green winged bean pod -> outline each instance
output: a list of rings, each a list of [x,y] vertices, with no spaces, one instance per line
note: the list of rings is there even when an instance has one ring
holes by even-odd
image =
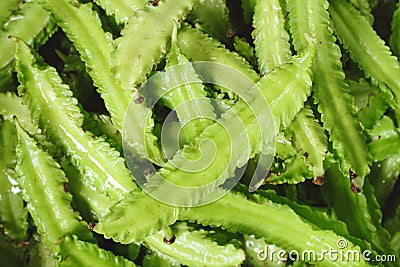
[[[9,17],[12,13],[14,11],[17,9],[18,9],[20,2],[19,0],[4,0],[6,1],[2,1],[1,5],[0,14],[0,25],[2,25],[7,21]]]
[[[223,245],[219,245],[214,241],[207,237],[208,231],[200,230],[198,231],[194,230],[190,231],[186,225],[181,223],[173,226],[174,241],[170,244],[169,244],[164,241],[165,236],[162,231],[154,235],[145,238],[145,242],[159,253],[167,254],[180,262],[181,264],[189,266],[237,266],[246,259],[243,251],[234,247],[232,244]]]
[[[229,31],[233,31],[229,16],[229,12],[225,0],[205,0],[203,3],[196,7],[189,13],[188,18],[191,21],[199,28],[208,34],[224,42],[228,42]]]
[[[399,150],[397,148],[398,145],[400,145],[400,132],[398,128],[394,124],[393,120],[389,116],[384,116],[379,120],[377,121],[374,127],[370,130],[368,132],[372,140],[368,144],[369,149],[373,157],[374,161],[378,162],[384,160],[389,157],[397,155]]]
[[[330,134],[330,140],[339,160],[342,172],[348,175],[349,171],[356,173],[357,177],[354,181],[357,187],[362,187],[363,181],[365,176],[369,171],[369,165],[371,162],[371,156],[368,150],[365,138],[361,130],[361,127],[355,117],[352,96],[349,94],[340,59],[341,55],[340,49],[335,43],[335,38],[333,37],[327,9],[328,7],[328,2],[324,0],[315,0],[305,1],[289,0],[287,6],[289,13],[289,22],[293,38],[294,47],[297,51],[301,51],[306,45],[303,34],[306,33],[313,37],[316,41],[316,48],[317,52],[313,67],[314,72],[313,79],[314,102],[318,104],[318,110],[321,114],[321,121]],[[341,117],[336,115],[341,113]]]
[[[390,49],[386,46],[384,41],[380,38],[372,27],[363,16],[361,16],[355,8],[345,1],[336,0],[330,2],[329,10],[335,29],[340,41],[349,52],[351,57],[359,66],[364,72],[366,77],[370,77],[373,83],[378,84],[385,99],[397,113],[399,112],[400,100],[400,82],[397,77],[400,77],[400,64],[396,57],[392,55]]]
[[[105,102],[107,109],[110,113],[117,129],[121,130],[125,113],[131,99],[129,93],[123,91],[115,82],[112,75],[110,65],[112,48],[112,38],[110,34],[106,34],[102,28],[98,14],[94,12],[89,4],[74,4],[66,0],[54,0],[44,1],[38,2],[55,17],[56,21],[66,34],[80,54],[81,58],[86,64],[88,72],[92,78],[94,83]]]
[[[111,67],[111,54],[114,50],[112,43],[112,38],[110,34],[106,34],[102,28],[98,14],[92,10],[89,4],[74,4],[67,1],[50,0],[48,1],[40,1],[44,7],[50,11],[55,17],[57,22],[80,53],[82,60],[86,63],[87,69],[94,83],[105,102],[106,108],[111,115],[112,121],[117,130],[122,131],[124,118],[130,102],[133,96],[128,91],[124,91],[113,75]],[[134,142],[134,146],[140,156],[145,157],[149,155],[150,159],[160,165],[164,162],[163,156],[157,145],[157,139],[152,132],[153,121],[150,119],[147,125],[140,125],[147,130],[145,134],[146,146],[141,145],[145,143],[141,140]],[[136,129],[137,133],[132,136],[141,136],[141,129]]]
[[[393,15],[392,21],[391,24],[392,33],[390,37],[390,44],[393,51],[395,55],[399,58],[400,56],[400,3],[397,3],[397,7]]]
[[[226,179],[234,176],[236,168],[244,165],[248,159],[254,157],[256,153],[260,152],[262,144],[261,135],[253,112],[244,101],[240,100],[217,121],[221,123],[215,123],[206,128],[199,136],[181,150],[156,173],[147,177],[148,181],[155,179],[157,186],[152,193],[165,195],[169,195],[165,180],[179,186],[188,187],[202,187],[222,178]],[[160,203],[154,200],[152,205],[142,195],[135,196],[131,194],[111,209],[110,213],[103,217],[96,226],[94,230],[118,242],[127,243],[139,240],[155,229],[166,227],[168,222],[173,223],[173,219],[177,214],[172,213],[178,211],[170,206]],[[293,62],[287,64],[263,77],[258,86],[271,106],[277,121],[286,126],[294,117],[301,108],[310,91],[311,82],[310,77],[312,59],[314,55],[314,46],[310,43],[308,49],[299,57],[294,57]],[[200,143],[206,139],[213,140],[216,147],[213,161],[201,171],[189,172],[176,166],[185,166],[185,159],[198,159]],[[208,194],[210,189],[177,195],[179,203],[189,206],[196,204],[199,198]],[[237,124],[238,115],[249,137],[249,146],[241,140],[242,133],[236,130],[229,137],[223,127],[228,128]],[[140,215],[147,210],[146,225],[138,227],[140,224],[132,224],[132,222],[143,219]],[[226,139],[239,144],[234,154],[231,154],[230,147],[226,145]],[[271,91],[272,84],[280,84]],[[265,109],[253,111],[256,112],[266,112]],[[130,231],[120,231],[123,227]],[[192,179],[187,179],[189,174]]]
[[[238,70],[248,77],[251,81],[256,82],[259,80],[259,75],[255,72],[250,64],[236,53],[229,50],[220,42],[197,29],[185,26],[178,31],[178,46],[187,59],[191,61],[209,61],[224,64]]]
[[[129,18],[135,15],[137,11],[145,8],[149,1],[147,0],[94,0],[99,5],[105,10],[108,15],[113,15],[117,23],[122,24],[128,22]]]
[[[284,27],[284,20],[283,13],[280,6],[279,0],[268,1],[266,0],[257,0],[254,9],[253,23],[254,31],[252,32],[259,69],[261,75],[265,75],[276,67],[286,62],[290,59],[291,55],[289,40],[289,36]]]
[[[27,209],[32,217],[35,225],[42,241],[55,256],[57,253],[56,243],[64,236],[68,234],[77,234],[84,240],[93,241],[92,234],[81,220],[80,216],[70,208],[72,195],[64,191],[64,185],[67,181],[64,173],[56,162],[46,153],[41,151],[33,139],[16,123],[19,141],[17,147],[17,163],[16,170],[19,176],[19,183],[21,187],[24,200],[27,202]]]
[[[171,75],[170,79],[180,79],[173,82],[175,84],[181,84],[181,86],[175,88],[163,96],[163,101],[166,105],[168,107],[176,111],[179,120],[184,127],[183,132],[185,143],[189,143],[213,122],[211,121],[216,118],[213,107],[210,100],[206,98],[206,92],[203,84],[199,83],[188,83],[187,81],[192,79],[187,76],[193,76],[195,80],[200,80],[193,66],[189,65],[188,66],[179,78],[175,75]],[[166,73],[168,73],[168,68],[182,64],[187,64],[189,62],[179,49],[176,38],[176,27],[174,30],[170,51],[167,57],[166,69]],[[164,88],[169,86],[164,84]]]
[[[133,191],[123,199],[110,208],[110,212],[101,218],[94,228],[95,232],[102,234],[107,238],[111,238],[116,241],[124,244],[128,244],[134,242],[140,242],[144,241],[145,237],[156,233],[160,230],[174,223],[178,217],[179,209],[160,202],[143,192],[139,192]]]
[[[2,25],[0,33],[0,46],[3,50],[0,54],[0,91],[12,90],[13,88],[9,81],[12,79],[11,72],[12,74],[12,68],[15,56],[15,42],[9,37],[13,36],[17,37],[34,46],[37,47],[46,42],[56,29],[56,25],[51,18],[50,14],[44,10],[34,1],[26,1],[19,5],[15,12],[8,17],[6,22]],[[1,12],[6,12],[7,7],[2,5]],[[12,1],[1,1],[6,4]]]
[[[176,260],[166,255],[160,255],[156,253],[151,252],[146,254],[143,260],[142,265],[144,267],[160,266],[161,267],[178,267],[182,265]]]
[[[137,188],[130,174],[118,152],[111,148],[109,144],[100,139],[96,139],[81,129],[83,118],[76,104],[76,99],[72,98],[72,93],[66,85],[62,84],[57,72],[51,67],[40,68],[35,64],[35,60],[28,46],[21,41],[18,41],[17,60],[17,65],[18,77],[21,84],[19,91],[27,105],[35,122],[43,129],[48,139],[60,146],[71,162],[80,172],[84,180],[81,182],[91,189],[110,198],[110,200],[120,199],[130,191]],[[100,213],[105,213],[108,211],[103,209]]]
[[[33,123],[30,117],[29,110],[27,106],[22,103],[22,99],[15,94],[10,92],[5,93],[0,93],[0,115],[5,119],[9,121],[13,121],[13,117],[16,116],[21,126],[31,135],[36,135],[35,138],[41,138],[37,135],[39,131],[38,127]]]
[[[240,38],[237,36],[235,36],[234,39],[234,46],[235,50],[238,54],[246,59],[251,65],[256,67],[257,65],[255,53],[254,49],[247,41],[242,38]]]
[[[349,0],[349,2],[353,5],[359,10],[360,14],[364,16],[371,26],[373,24],[374,20],[374,18],[371,12],[371,10],[370,3],[367,1],[369,0]]]
[[[57,266],[64,267],[89,266],[106,267],[133,267],[137,265],[121,256],[116,256],[111,252],[100,248],[95,244],[79,240],[77,236],[72,235],[68,235],[62,239],[59,246],[61,258]]]
[[[152,69],[161,59],[166,52],[167,48],[167,42],[170,40],[174,25],[176,22],[180,23],[195,5],[203,1],[195,0],[173,0],[171,1],[159,1],[156,7],[143,10],[139,10],[135,16],[131,17],[125,27],[121,32],[122,36],[115,40],[115,49],[112,54],[112,61],[114,77],[123,89],[127,91],[133,91],[146,80],[146,76],[150,73]]]
[[[18,176],[15,171],[16,159],[16,154],[15,152],[17,140],[16,130],[14,124],[10,121],[4,119],[0,116],[0,184],[0,226],[7,237],[17,242],[20,241],[26,241],[28,238],[27,229],[28,231],[28,214],[25,208],[21,192],[21,189],[18,183]]]
[[[320,178],[324,176],[325,170],[323,165],[326,158],[328,154],[328,142],[327,137],[322,127],[316,120],[309,106],[305,106],[299,113],[293,122],[289,127],[288,130],[292,136],[295,145],[299,153],[303,153],[303,155],[306,159],[306,162],[310,165],[309,168],[312,172],[314,178]]]
[[[385,113],[388,109],[388,104],[383,98],[382,94],[379,94],[379,90],[375,86],[371,85],[363,79],[357,82],[350,80],[346,81],[348,82],[351,93],[354,97],[358,116],[360,121],[364,128],[364,130],[368,130],[374,127],[377,122]]]
[[[382,212],[378,203],[374,195],[373,189],[370,183],[366,179],[365,187],[362,193],[358,194],[355,194],[349,190],[343,190],[342,188],[350,187],[350,181],[344,177],[337,169],[337,165],[335,165],[327,171],[326,186],[322,187],[323,193],[329,206],[331,207],[337,217],[346,223],[350,234],[356,237],[361,238],[371,243],[376,251],[389,253],[392,252],[389,245],[390,236],[387,230],[382,225]]]
[[[217,201],[210,204],[181,211],[180,215],[180,219],[195,221],[203,225],[220,226],[234,232],[240,232],[244,234],[253,234],[258,238],[263,237],[268,243],[270,242],[288,251],[292,250],[296,250],[300,253],[306,248],[316,252],[315,259],[302,259],[311,263],[315,263],[319,266],[369,266],[360,255],[360,261],[352,261],[344,256],[341,260],[333,261],[328,257],[322,260],[321,254],[324,250],[337,249],[337,242],[341,237],[329,230],[323,230],[311,225],[306,221],[302,219],[291,209],[288,206],[274,203],[265,198],[260,204],[247,200],[246,197],[236,193],[230,192],[222,198]],[[345,256],[347,250],[354,250],[361,254],[360,248],[348,241],[348,246],[342,251]],[[242,220],[250,216],[253,220]],[[282,232],[284,228],[284,235]]]

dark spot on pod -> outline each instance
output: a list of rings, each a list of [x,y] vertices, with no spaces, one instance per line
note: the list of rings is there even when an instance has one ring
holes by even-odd
[[[313,184],[320,186],[324,185],[325,181],[323,178],[324,177],[318,177],[314,178],[312,182],[313,182]]]
[[[358,175],[356,174],[350,169],[349,171],[349,175],[350,179],[351,180],[355,179]]]
[[[116,135],[120,135],[121,134],[119,130],[115,130],[114,134]]]
[[[360,193],[361,191],[361,189],[357,187],[352,183],[350,187],[350,190],[354,193]]]
[[[378,135],[378,140],[380,140],[382,136],[380,135]]]
[[[306,151],[304,154],[305,159],[306,158],[307,159],[309,155],[308,154]]]
[[[164,237],[163,242],[167,244],[173,244],[175,241],[175,236],[171,236],[173,237],[170,239],[168,239]]]
[[[149,1],[149,4],[155,7],[158,6],[159,2],[159,0],[152,0],[154,1]]]
[[[141,95],[139,98],[138,96],[138,98],[134,100],[135,104],[139,104],[143,103],[144,99]]]
[[[144,175],[147,176],[152,174],[153,172],[151,168],[146,168],[148,169],[144,170]]]
[[[65,184],[64,182],[63,187],[64,192],[68,193],[69,192],[68,187],[66,182]]]
[[[95,223],[94,222],[90,222],[88,225],[88,229],[91,231],[93,231],[95,226]]]
[[[229,29],[226,34],[226,37],[229,39],[233,38],[234,36],[235,38],[236,33],[233,29]]]

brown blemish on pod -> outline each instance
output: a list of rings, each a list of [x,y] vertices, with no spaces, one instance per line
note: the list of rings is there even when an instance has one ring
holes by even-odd
[[[138,96],[138,98],[134,100],[135,104],[139,104],[143,103],[144,99],[141,95],[139,98]]]
[[[170,245],[171,243],[172,245],[175,241],[175,236],[172,236],[172,238],[168,239],[164,237],[163,242]]]
[[[154,1],[149,1],[148,3],[153,6],[156,7],[158,6],[159,2],[159,0],[152,0]]]
[[[325,181],[323,178],[324,177],[318,177],[314,178],[312,182],[313,182],[313,184],[320,186],[324,185]]]
[[[92,223],[91,221],[88,225],[88,229],[91,231],[93,231],[96,224],[92,221]]]
[[[226,34],[226,36],[229,40],[230,39],[236,36],[236,32],[232,29],[229,29]]]
[[[360,193],[361,191],[361,189],[357,187],[352,183],[351,182],[350,190],[354,193]]]

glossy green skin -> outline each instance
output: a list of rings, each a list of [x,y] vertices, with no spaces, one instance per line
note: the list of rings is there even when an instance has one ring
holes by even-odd
[[[122,153],[122,136],[120,132],[116,129],[112,123],[111,119],[108,115],[100,114],[93,113],[89,114],[88,118],[84,120],[82,127],[86,130],[88,130],[95,135],[104,137],[112,146]]]
[[[259,80],[259,75],[255,72],[250,64],[236,53],[225,48],[223,44],[203,33],[200,30],[185,26],[180,29],[177,36],[179,48],[189,61],[209,61],[227,65],[228,66],[238,70],[248,77],[251,81],[256,82]]]
[[[332,215],[329,208],[325,208],[310,206],[303,204],[301,204],[286,197],[279,195],[273,190],[263,190],[258,192],[258,194],[250,194],[246,192],[245,188],[241,188],[240,192],[245,192],[246,196],[252,201],[260,204],[264,203],[266,199],[278,204],[286,205],[295,211],[296,214],[301,217],[306,219],[310,223],[314,225],[318,228],[322,230],[330,230],[334,232],[338,235],[343,236],[354,244],[358,246],[363,250],[372,250],[371,244],[359,238],[352,236],[349,232],[346,223],[335,218],[335,215]]]
[[[292,32],[294,48],[298,51],[304,50],[305,46],[304,32],[308,34],[315,39],[317,52],[313,67],[314,71],[313,80],[314,102],[318,104],[318,110],[321,114],[321,120],[325,129],[329,132],[330,139],[335,153],[339,160],[341,169],[344,174],[348,174],[350,169],[358,176],[354,181],[357,187],[362,187],[365,175],[369,172],[369,164],[371,164],[371,156],[366,145],[366,141],[359,124],[355,117],[353,102],[352,98],[348,91],[348,87],[344,79],[344,75],[340,59],[341,56],[340,49],[335,43],[335,38],[332,34],[328,11],[328,2],[324,0],[310,0],[306,1],[290,0],[287,6],[289,13],[289,24]]]
[[[327,137],[322,127],[315,118],[310,107],[306,106],[300,111],[288,129],[299,154],[302,153],[305,158],[307,163],[309,164],[309,168],[312,172],[314,177],[323,177],[325,170],[323,164],[327,156],[328,152],[328,142]]]
[[[142,265],[144,267],[151,267],[155,266],[164,267],[178,267],[182,265],[179,262],[172,258],[165,255],[159,255],[155,253],[146,253],[146,254],[143,260]]]
[[[176,185],[187,187],[197,187],[209,184],[217,179],[233,177],[236,168],[240,167],[262,150],[260,131],[252,111],[241,99],[219,119],[220,124],[216,123],[208,127],[190,144],[177,153],[172,160],[166,163],[165,167],[161,168],[158,173],[151,175],[146,179],[158,179],[160,175],[165,179]],[[112,208],[110,213],[105,216],[96,226],[94,230],[119,242],[126,243],[139,240],[145,236],[174,222],[176,209],[158,202],[152,199],[146,200],[144,192],[141,196],[133,196],[132,194]],[[257,84],[274,111],[281,113],[274,113],[278,121],[285,125],[289,123],[300,109],[310,90],[310,68],[314,52],[314,48],[311,44],[301,57],[295,57],[292,64],[288,64],[266,76]],[[206,139],[212,140],[216,147],[215,160],[202,171],[186,173],[185,169],[179,169],[175,166],[186,164],[183,158],[195,159],[199,157],[199,144]],[[211,188],[201,191],[197,191],[195,195],[187,194],[180,196],[182,203],[189,205],[195,204],[201,194],[207,194]],[[240,141],[243,134],[238,129],[237,123],[244,126],[244,130],[249,134],[249,147],[246,142]],[[226,146],[226,139],[238,145],[233,154],[230,146]],[[154,190],[159,193],[168,188],[163,186],[164,181],[160,181],[159,185]],[[132,222],[141,221],[143,212],[147,212],[145,225]],[[223,127],[235,129],[233,136],[229,136]],[[272,85],[280,84],[272,92]],[[254,112],[267,112],[263,109]],[[129,229],[129,231],[120,231],[120,229]],[[240,117],[240,122],[234,112]],[[187,179],[189,174],[192,179]],[[169,191],[163,193],[168,195]],[[135,205],[135,209],[131,208]]]
[[[374,18],[371,12],[371,10],[370,3],[367,1],[369,0],[349,0],[349,2],[353,5],[359,10],[360,14],[364,16],[367,21],[368,21],[370,25],[372,25],[374,21]]]
[[[98,245],[87,242],[81,241],[75,236],[67,236],[60,242],[59,246],[61,259],[58,266],[63,267],[89,266],[106,267],[132,267],[136,266],[134,263],[120,256],[116,256],[111,252],[98,247]]]
[[[243,100],[240,100],[218,120],[220,124],[215,123],[207,128],[195,139],[193,143],[186,146],[169,162],[159,172],[166,179],[180,185],[187,186],[200,186],[208,183],[212,181],[221,174],[221,166],[227,166],[227,161],[230,156],[230,147],[225,145],[227,138],[230,138],[232,142],[240,140],[241,133],[237,133],[233,136],[228,137],[222,125],[229,129],[235,123],[235,118],[234,111],[240,118],[244,127],[249,135],[250,149],[243,147],[247,144],[240,144],[234,154],[231,163],[233,165],[228,168],[228,178],[236,167],[240,167],[261,150],[261,138],[257,123],[254,119],[257,114],[253,114],[253,111],[245,104]],[[277,122],[280,122],[284,126],[291,122],[302,106],[310,90],[309,69],[313,56],[313,47],[312,46],[300,57],[294,59],[292,64],[288,64],[265,77],[257,84],[267,101],[270,105]],[[203,171],[189,174],[194,178],[189,180],[183,178],[189,175],[183,170],[178,169],[174,166],[180,166],[179,162],[183,156],[189,157],[197,157],[195,152],[201,142],[209,137],[216,144],[216,153],[214,162]],[[275,86],[274,90],[271,90],[272,84],[276,84],[280,81],[279,86]],[[291,102],[291,104],[284,105],[282,104]],[[255,110],[257,112],[266,112]],[[252,106],[252,102],[248,105]]]
[[[400,82],[398,78],[400,75],[400,64],[396,57],[394,57],[385,43],[368,23],[364,17],[359,14],[355,8],[345,1],[339,0],[335,0],[330,3],[329,11],[339,39],[343,45],[350,53],[351,58],[358,63],[360,68],[363,69],[366,76],[371,78],[372,82],[378,84],[387,101],[393,108],[397,109],[400,105]]]
[[[84,183],[90,178],[83,175],[83,181],[79,180],[80,175],[70,169],[72,166],[64,165],[68,173],[75,179],[71,181],[71,190],[78,199],[80,201],[84,202],[91,207],[91,210],[86,210],[87,216],[96,218],[101,217],[104,212],[106,212],[109,206],[110,205],[118,201],[120,197],[115,193],[117,193],[115,188],[113,192],[109,191],[105,196],[109,196],[110,200],[105,199],[102,194],[98,195],[100,191],[105,189],[92,190],[91,187]],[[39,76],[38,80],[42,79],[41,84],[44,84],[43,87],[47,87],[47,90],[52,87],[51,81],[46,80],[46,75],[40,70],[35,68],[30,60],[33,60],[31,56],[28,54],[27,47],[22,44],[20,48],[21,48],[19,55],[22,62],[18,61],[17,68],[21,71],[20,76],[24,77],[19,79],[23,79],[26,86],[38,83],[40,82],[34,79],[30,80],[31,75],[36,77]],[[142,221],[138,221],[133,225],[138,225],[142,226],[146,228],[146,230],[141,232],[148,233],[152,231],[153,224],[149,223],[149,219],[146,216],[149,210],[153,209],[157,209],[157,207],[162,205],[148,196],[144,194],[140,194],[139,203],[134,203],[143,209],[139,210],[144,213],[142,215],[134,216],[138,219],[141,219]],[[64,97],[62,98],[65,102],[69,101],[68,105],[70,113],[68,115],[64,113],[64,123],[60,123],[63,125],[69,125],[70,135],[78,136],[75,140],[79,140],[80,147],[90,147],[87,143],[83,142],[86,138],[82,138],[81,134],[77,134],[78,130],[71,130],[75,128],[73,125],[77,124],[74,120],[74,124],[73,124],[70,122],[66,124],[68,120],[65,119],[69,117],[74,116],[76,120],[81,119],[75,108],[72,107],[73,101],[68,96],[69,92],[64,92]],[[173,223],[177,217],[176,212],[172,212],[173,217],[166,222],[162,221],[162,225],[169,224]],[[77,159],[78,165],[76,166],[79,170],[84,163],[86,169],[90,164],[87,162],[83,163],[82,160]],[[42,93],[36,96],[35,100],[40,102],[40,96],[44,97],[49,95],[49,90],[46,94]],[[57,103],[57,97],[54,99],[46,99],[47,103]],[[104,184],[104,182],[98,180],[92,181],[100,186]],[[79,150],[75,151],[77,147],[71,147],[67,149],[71,149],[74,153],[74,155],[78,153]],[[157,220],[162,220],[162,211],[157,216]],[[49,127],[54,126],[54,124],[59,124],[59,122],[53,124],[47,120],[50,125],[46,126]],[[172,213],[168,210],[172,209],[167,206],[162,207],[169,211],[168,214]],[[29,92],[29,89],[25,94],[31,94],[35,95],[35,92]],[[129,188],[130,184],[126,184],[123,189]],[[113,208],[113,211],[117,212],[119,208]],[[66,139],[71,138],[69,135],[65,135]],[[55,107],[50,105],[49,109],[54,109]],[[140,236],[140,239],[144,239],[145,235]],[[112,165],[114,169],[116,167],[115,162]],[[51,75],[52,71],[53,70],[47,69]],[[29,86],[29,88],[31,91],[34,86]],[[138,231],[142,230],[138,227],[135,227]],[[50,84],[48,84],[49,87],[46,86],[46,81]],[[97,150],[94,147],[92,153]],[[57,89],[62,91],[62,88],[55,89],[55,92]],[[106,168],[105,162],[102,166]],[[180,257],[185,258],[186,254]],[[106,155],[102,157],[107,159]],[[50,129],[54,131],[56,128]],[[56,95],[61,98],[57,93],[57,91]],[[60,104],[57,109],[60,109]],[[132,192],[132,197],[135,193]],[[36,90],[40,90],[37,87]],[[33,104],[35,102],[29,102]],[[65,143],[61,145],[69,144]],[[74,163],[73,159],[71,163]],[[111,168],[109,166],[109,171]],[[119,227],[118,229],[123,229]],[[115,177],[121,178],[117,176]],[[56,79],[55,77],[52,78]],[[46,129],[50,130],[49,128]]]
[[[166,52],[167,48],[167,42],[170,40],[175,22],[180,23],[186,16],[194,5],[198,4],[199,0],[172,0],[170,1],[160,1],[156,7],[145,10],[139,10],[136,15],[129,20],[125,27],[121,32],[121,37],[115,40],[115,49],[112,54],[112,61],[114,77],[125,91],[133,91],[146,80],[146,76],[150,73],[153,68],[161,59]]]
[[[389,244],[390,236],[386,229],[381,226],[382,212],[373,192],[374,190],[367,179],[361,193],[355,194],[349,190],[345,190],[350,187],[350,181],[343,176],[337,169],[337,165],[327,170],[326,179],[326,183],[322,188],[322,192],[326,201],[331,208],[337,218],[347,224],[348,230],[351,235],[361,238],[371,243],[374,249],[382,253],[385,251],[386,253],[391,252],[390,246]]]
[[[322,230],[311,225],[301,218],[291,209],[288,206],[274,203],[265,198],[261,204],[246,200],[246,197],[236,193],[230,192],[222,198],[217,201],[207,205],[181,211],[180,215],[180,219],[195,221],[203,225],[219,226],[228,229],[233,232],[237,231],[246,234],[253,234],[258,238],[262,237],[268,242],[270,242],[288,251],[295,249],[300,252],[306,249],[314,250],[319,256],[322,249],[337,248],[336,242],[340,237],[333,232],[328,230]],[[324,261],[318,261],[318,266],[368,266],[361,258],[361,262],[351,261],[332,261],[326,257]],[[349,241],[348,247],[343,250],[361,250]],[[243,220],[243,218],[253,218],[250,220]],[[285,229],[283,234],[281,229]]]
[[[82,116],[76,104],[76,99],[72,98],[71,92],[66,85],[62,84],[57,72],[52,68],[46,67],[42,69],[35,65],[35,61],[28,47],[22,42],[18,42],[17,63],[18,78],[21,84],[19,90],[28,106],[32,116],[40,128],[44,129],[47,138],[59,146],[67,156],[73,165],[80,171],[83,181],[81,181],[85,186],[107,197],[113,201],[120,199],[130,191],[137,188],[130,174],[118,152],[110,148],[109,144],[100,139],[95,139],[80,128],[82,123]],[[107,210],[103,209],[101,214],[105,214]]]
[[[285,184],[283,183],[291,184],[295,184],[303,182],[307,179],[313,178],[313,174],[310,170],[309,163],[307,163],[305,157],[301,155],[295,156],[294,154],[293,158],[287,159],[284,162],[284,166],[285,168],[283,173],[278,173],[274,172],[269,174],[265,179],[265,183],[270,184]]]
[[[17,156],[17,163],[16,170],[19,176],[19,183],[22,190],[22,195],[27,204],[27,209],[31,216],[43,243],[47,246],[49,250],[56,254],[57,249],[56,244],[60,238],[68,234],[78,234],[82,240],[93,240],[92,234],[88,229],[86,224],[82,222],[80,216],[75,213],[70,207],[72,199],[72,195],[64,191],[64,184],[68,181],[60,167],[47,153],[40,150],[35,142],[17,123],[18,143],[16,150]]]
[[[86,4],[82,4],[76,6],[66,0],[38,1],[42,6],[53,14],[57,23],[63,30],[79,52],[82,60],[86,63],[87,69],[94,83],[105,102],[107,109],[110,113],[117,129],[122,130],[123,119],[131,98],[129,93],[123,91],[115,82],[111,73],[110,60],[111,62],[112,41],[111,36],[105,33],[101,26],[101,23],[97,13],[92,10],[90,5]]]
[[[18,11],[11,20],[5,23],[0,34],[0,40],[3,53],[0,54],[0,70],[2,70],[14,60],[15,52],[15,42],[7,36],[14,36],[19,38],[30,44],[35,43],[44,43],[51,34],[55,31],[54,23],[51,21],[50,14],[44,10],[36,3],[31,1],[21,5]],[[37,41],[33,40],[37,39]]]
[[[148,3],[148,0],[95,0],[95,2],[105,10],[108,15],[113,15],[117,23],[122,24],[128,22],[130,17],[136,15],[136,12],[145,8]]]
[[[204,2],[192,10],[188,16],[188,19],[193,23],[195,23],[195,27],[199,28],[211,36],[215,38],[224,42],[228,41],[227,35],[229,30],[233,30],[232,27],[229,16],[229,12],[225,0],[205,0]]]
[[[107,239],[111,238],[114,240],[123,244],[128,244],[134,242],[142,242],[145,238],[147,236],[154,234],[163,228],[174,223],[177,219],[179,210],[177,208],[167,205],[156,200],[143,192],[132,192],[122,200],[110,208],[110,212],[101,218],[99,222],[95,225],[94,231],[104,235]]]
[[[90,4],[81,4],[76,6],[66,0],[56,0],[44,1],[38,1],[54,15],[57,22],[80,53],[82,59],[86,64],[89,73],[93,80],[94,84],[103,98],[108,111],[111,115],[112,121],[116,129],[122,132],[125,115],[132,98],[130,92],[124,90],[116,80],[112,73],[111,64],[111,54],[114,49],[112,42],[112,38],[110,34],[106,34],[102,28],[100,20],[97,13],[92,10]],[[143,140],[136,140],[133,145],[141,157],[146,158],[149,153],[149,159],[161,166],[164,161],[162,154],[157,145],[157,139],[152,133],[152,119],[147,124],[137,128],[138,133],[133,132],[131,136],[141,136],[142,129],[145,129],[146,146],[142,145],[145,143]],[[139,118],[132,116],[132,119],[140,120],[140,113],[138,113]]]
[[[390,45],[395,55],[399,58],[400,54],[400,3],[397,3],[397,8],[394,13],[393,16],[391,24],[392,33],[390,37]]]
[[[20,3],[20,0],[5,0],[0,3],[0,24],[2,29],[3,24],[7,21],[12,12],[17,9]]]
[[[379,91],[376,87],[371,85],[364,80],[357,81],[348,80],[349,86],[350,91],[354,98],[358,116],[362,124],[366,130],[372,129],[379,119],[384,115],[388,108],[388,104],[383,98]]]
[[[17,141],[17,135],[15,127],[11,121],[5,120],[0,115],[0,186],[0,223],[2,230],[7,237],[17,242],[27,240],[28,236],[27,234],[28,226],[28,214],[24,206],[21,190],[18,183],[18,176],[15,172],[16,158],[15,150]]]
[[[251,65],[256,67],[257,65],[256,58],[255,54],[254,49],[244,38],[240,38],[237,36],[235,36],[234,39],[234,46],[235,50],[238,54],[246,59]]]
[[[275,68],[285,63],[290,59],[291,55],[288,33],[284,30],[284,17],[278,0],[257,0],[254,8],[253,23],[254,32],[252,32],[259,69],[261,75],[265,75]]]
[[[389,197],[397,181],[400,174],[400,163],[399,165],[400,157],[400,153],[390,156],[372,168],[369,176],[368,177],[370,182],[374,188],[374,193],[381,207],[390,206],[393,202]]]
[[[188,66],[188,68],[178,77],[171,75],[170,79],[173,79],[173,84],[183,84],[176,88],[175,88],[163,97],[163,101],[166,106],[176,111],[179,120],[183,126],[187,125],[183,130],[182,134],[184,135],[184,143],[189,143],[211,124],[216,117],[213,106],[211,104],[210,100],[206,98],[206,94],[204,86],[202,83],[194,83],[188,84],[187,81],[194,80],[200,80],[195,70],[192,66]],[[189,62],[179,49],[176,43],[176,34],[167,57],[167,61],[166,68],[189,63]],[[207,118],[209,119],[199,119],[199,115]],[[168,85],[164,84],[163,86],[168,88]]]
[[[387,116],[383,116],[380,120],[378,120],[373,129],[368,132],[371,137],[372,141],[368,145],[370,151],[374,159],[374,161],[378,162],[384,160],[389,157],[398,155],[398,145],[400,145],[400,131],[396,127],[392,119]]]
[[[0,93],[0,113],[5,119],[9,121],[13,121],[13,117],[16,116],[19,122],[30,135],[36,135],[39,131],[36,125],[31,120],[28,108],[26,105],[22,104],[22,99],[15,94],[10,92],[5,93]]]
[[[39,241],[34,240],[30,239],[31,242],[29,246],[26,250],[23,256],[26,262],[23,263],[25,263],[24,267],[56,267],[57,263],[56,259],[52,256],[49,250],[45,245],[44,243]]]
[[[237,266],[246,259],[243,251],[234,247],[232,244],[222,246],[211,240],[207,236],[208,232],[203,230],[197,231],[191,231],[184,225],[178,224],[173,227],[173,232],[175,239],[172,244],[166,244],[164,241],[165,234],[161,231],[153,236],[146,237],[145,240],[146,244],[151,245],[153,251],[169,255],[180,262],[181,264],[189,266]]]

